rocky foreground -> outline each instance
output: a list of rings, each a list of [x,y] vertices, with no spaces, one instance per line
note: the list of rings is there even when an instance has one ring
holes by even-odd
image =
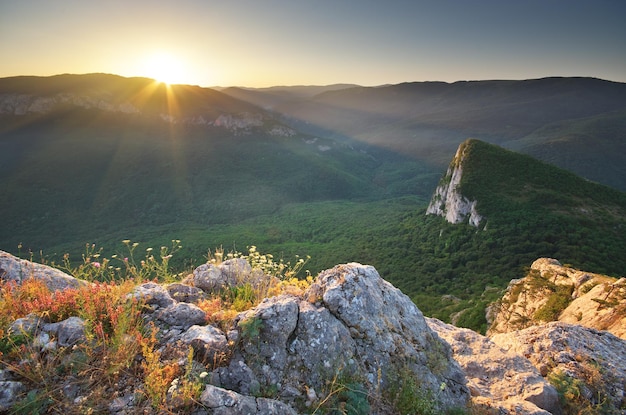
[[[298,295],[284,295],[268,298],[255,307],[237,315],[231,327],[207,324],[206,313],[195,304],[209,293],[230,287],[242,280],[261,282],[262,276],[243,259],[230,259],[218,265],[204,264],[181,282],[173,284],[146,283],[136,287],[132,295],[144,303],[144,318],[159,328],[159,345],[162,350],[193,348],[193,365],[206,381],[193,414],[269,414],[324,413],[322,404],[332,397],[342,395],[339,410],[345,413],[399,413],[399,397],[420,401],[420,413],[553,414],[576,413],[573,408],[585,408],[598,413],[626,413],[626,341],[608,332],[565,322],[537,324],[518,330],[502,330],[490,337],[424,317],[408,297],[379,276],[373,267],[355,263],[340,265],[320,273],[308,289]],[[26,333],[36,340],[40,348],[67,347],[86,342],[84,321],[76,317],[61,321],[46,321],[43,317],[30,315],[13,322],[3,330]],[[20,283],[27,278],[42,279],[51,290],[59,290],[85,283],[45,266],[31,263],[0,252],[0,279]],[[20,378],[18,374],[0,365],[0,409],[8,411],[36,386]],[[121,385],[111,397],[107,410],[114,414],[138,413],[143,409],[133,388]],[[77,403],[90,391],[67,389]],[[176,413],[176,404],[172,402],[171,412]],[[175,389],[178,381],[174,380],[170,389]]]

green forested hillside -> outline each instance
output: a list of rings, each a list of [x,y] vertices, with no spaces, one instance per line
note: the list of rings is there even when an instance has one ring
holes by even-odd
[[[488,219],[479,230],[466,224],[450,225],[441,218],[424,214],[428,202],[444,169],[429,161],[389,150],[386,145],[367,145],[342,136],[341,140],[288,129],[268,112],[215,91],[206,93],[194,86],[178,96],[179,111],[170,123],[159,114],[163,101],[147,105],[147,113],[104,111],[97,106],[62,105],[47,112],[10,113],[12,99],[35,92],[36,86],[19,96],[19,83],[7,93],[0,92],[4,103],[0,111],[0,215],[0,250],[59,263],[65,252],[79,262],[86,243],[102,247],[103,255],[124,254],[122,240],[138,241],[141,248],[168,246],[172,239],[181,239],[183,247],[171,262],[180,272],[202,263],[208,250],[218,249],[245,251],[249,245],[287,260],[310,254],[307,267],[313,274],[342,262],[355,261],[376,266],[382,276],[407,293],[425,313],[447,320],[462,310],[457,324],[478,328],[485,327],[484,306],[497,297],[511,279],[522,277],[526,268],[538,257],[550,256],[581,269],[618,276],[626,270],[626,195],[544,163],[476,140],[470,142],[461,191],[478,202],[478,211]],[[84,90],[75,85],[72,94],[95,94],[108,102],[121,103],[123,78],[113,77],[111,86],[91,82]],[[188,122],[201,113],[212,116],[249,117],[261,121],[246,129],[230,129],[211,123]],[[45,98],[56,96],[65,84],[55,83],[44,88]],[[134,91],[146,80],[130,80],[130,91]],[[200,109],[192,104],[198,99],[207,107]],[[436,134],[429,138],[435,146]]]

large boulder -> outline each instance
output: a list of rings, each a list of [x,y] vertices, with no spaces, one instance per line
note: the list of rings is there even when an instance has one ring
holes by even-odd
[[[285,295],[268,299],[256,307],[238,316],[236,323],[240,338],[228,367],[217,369],[214,374],[220,385],[243,394],[271,394],[286,402],[304,402],[308,405],[319,404],[329,391],[329,385],[350,385],[357,390],[362,390],[360,403],[368,406],[367,397],[375,413],[385,413],[384,396],[386,391],[399,390],[407,379],[413,379],[415,392],[431,399],[434,408],[441,410],[456,407],[465,407],[470,397],[463,372],[452,358],[450,346],[439,338],[427,325],[422,314],[409,298],[380,277],[373,267],[353,263],[336,267],[320,274],[311,288],[301,297]]]
[[[86,281],[77,279],[57,269],[47,266],[18,258],[4,251],[0,251],[0,281],[12,281],[18,284],[21,284],[30,278],[41,281],[52,291],[58,291],[70,288],[76,288],[88,284]]]

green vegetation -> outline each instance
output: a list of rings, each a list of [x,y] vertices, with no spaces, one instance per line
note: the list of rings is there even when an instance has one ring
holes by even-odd
[[[554,371],[548,377],[549,382],[555,387],[558,393],[564,415],[599,414],[610,414],[615,413],[611,408],[610,402],[611,397],[606,395],[602,383],[602,376],[599,371],[598,366],[595,362],[583,363],[582,366],[585,370],[585,381],[575,378],[562,371]]]
[[[219,93],[188,88],[180,91],[181,114],[258,114],[263,124],[257,128],[235,132],[209,125],[164,122],[154,114],[167,107],[161,91],[144,116],[87,109],[65,108],[46,114],[0,117],[0,211],[4,220],[0,230],[0,249],[48,263],[76,262],[93,254],[80,248],[98,246],[111,261],[100,269],[88,268],[93,277],[105,281],[104,269],[127,267],[119,260],[129,255],[117,251],[120,240],[131,238],[145,246],[166,246],[169,251],[137,254],[137,261],[166,258],[172,253],[171,238],[183,240],[185,244],[167,266],[183,273],[202,263],[207,248],[235,250],[254,244],[266,252],[276,252],[278,258],[311,255],[306,267],[312,275],[339,263],[355,261],[375,266],[382,276],[411,297],[426,314],[448,321],[456,313],[460,325],[485,330],[484,306],[500,296],[500,291],[537,257],[549,256],[591,271],[617,276],[626,268],[626,219],[626,195],[528,158],[479,141],[470,141],[462,187],[463,194],[478,200],[478,211],[488,219],[479,230],[466,224],[450,225],[438,217],[425,216],[425,207],[443,170],[437,162],[415,159],[377,147],[342,138],[301,134],[279,136],[269,133],[281,123],[258,108]],[[435,145],[437,135],[422,126],[425,135],[413,140],[421,146]],[[74,84],[72,80],[61,76],[47,93],[54,94]],[[90,92],[101,80],[84,76],[73,88],[89,87]],[[408,93],[405,87],[447,89],[446,84],[391,87]],[[135,93],[146,87],[145,80],[132,80]],[[247,302],[243,291],[232,296],[240,299],[240,309]],[[109,79],[116,91],[123,79]],[[24,88],[31,82],[27,79],[14,88]],[[561,85],[560,80],[546,80],[548,84]]]
[[[357,415],[365,415],[370,413],[370,405],[368,399],[368,393],[363,384],[363,380],[356,376],[347,375],[340,369],[328,383],[325,390],[322,391],[322,396],[319,402],[311,413],[314,415],[317,414],[340,415],[344,414]],[[303,408],[306,413],[307,411]]]

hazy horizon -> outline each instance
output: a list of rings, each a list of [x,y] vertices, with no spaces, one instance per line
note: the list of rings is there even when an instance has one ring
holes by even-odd
[[[194,84],[178,83],[171,83],[170,86],[182,85],[189,86],[196,86],[201,88],[216,89],[238,88],[245,89],[259,89],[257,90],[280,88],[321,88],[337,86],[374,88],[409,83],[438,83],[453,84],[459,82],[479,82],[502,81],[518,81],[542,79],[557,78],[594,78],[604,81],[620,83],[626,83],[626,81],[618,81],[611,79],[581,76],[570,76],[549,75],[533,78],[523,78],[515,79],[511,78],[477,79],[465,79],[452,81],[432,80],[407,80],[394,83],[387,83],[371,85],[366,85],[347,82],[340,82],[329,84],[282,84],[262,86],[236,85],[208,85],[206,86]],[[5,76],[1,76],[0,79],[6,78],[23,77],[34,77],[49,78],[59,76],[105,75],[118,76],[129,79],[136,78],[152,79],[156,82],[160,82],[159,80],[145,76],[127,76],[113,73],[101,72],[90,72],[88,73],[62,73],[47,75],[41,75],[25,74]]]
[[[243,0],[235,2],[184,0],[175,3],[139,1],[131,3],[115,0],[106,3],[71,0],[52,2],[25,1],[0,3],[0,77],[25,75],[50,76],[57,74],[111,73],[126,77],[149,77],[172,83],[216,87],[239,86],[253,88],[280,86],[351,84],[374,86],[407,82],[512,79],[533,79],[556,76],[592,77],[626,83],[626,27],[622,21],[626,11],[626,2],[611,0],[577,0],[565,3],[540,0],[513,2],[486,0],[471,2],[457,0],[380,2],[348,0],[341,2],[298,2],[279,0]]]

